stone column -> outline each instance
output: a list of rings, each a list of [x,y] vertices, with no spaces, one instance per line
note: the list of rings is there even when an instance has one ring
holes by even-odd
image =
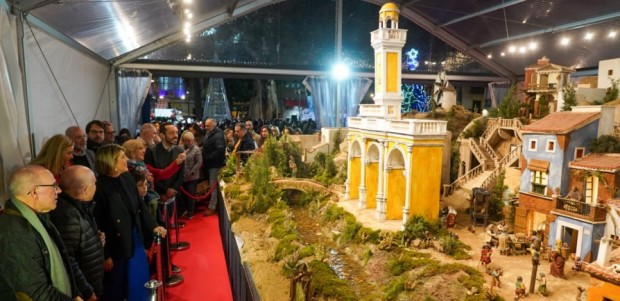
[[[386,165],[387,167],[387,159],[385,158],[387,151],[388,141],[383,139],[378,141],[383,145],[380,149],[379,157],[379,161],[378,172],[379,170],[378,178],[379,184],[378,182],[377,195],[377,205],[375,215],[377,219],[382,221],[386,219],[386,193],[384,190],[387,175]]]
[[[367,158],[366,144],[367,140],[366,138],[362,138],[361,141],[362,146],[361,149],[361,160],[360,164],[361,170],[360,177],[359,190],[359,194],[358,209],[366,209],[366,197],[365,174],[365,169],[369,162]]]
[[[408,219],[410,207],[411,195],[410,197],[411,191],[411,181],[410,177],[412,173],[411,174],[412,162],[411,164],[412,156],[412,150],[413,144],[406,144],[407,153],[405,165],[405,169],[403,173],[405,177],[406,185],[405,194],[406,192],[405,199],[405,205],[403,209],[403,229],[406,224]]]
[[[348,150],[347,161],[348,159],[347,166],[347,178],[345,182],[345,199],[348,200],[350,199],[350,180],[349,180],[351,176],[351,161],[353,157],[352,152],[352,135],[348,133]]]

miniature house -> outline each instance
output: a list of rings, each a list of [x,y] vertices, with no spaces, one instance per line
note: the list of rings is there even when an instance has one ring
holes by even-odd
[[[536,61],[538,62],[525,68],[525,86],[527,93],[531,95],[531,99],[535,115],[538,115],[539,109],[539,102],[542,96],[549,98],[549,112],[553,112],[560,111],[564,103],[562,95],[562,89],[566,86],[570,85],[570,76],[575,70],[570,68],[551,63],[548,58],[544,57]]]
[[[349,200],[357,201],[360,210],[374,210],[376,218],[380,220],[402,220],[404,224],[412,215],[420,215],[429,219],[437,219],[439,211],[439,204],[442,168],[442,159],[447,133],[447,121],[401,119],[401,105],[402,101],[401,76],[402,48],[405,44],[407,31],[398,28],[399,10],[394,3],[386,3],[379,12],[379,28],[371,33],[371,42],[375,55],[375,83],[374,104],[361,104],[359,117],[348,117],[348,134],[349,152],[347,170],[346,194]]]
[[[549,235],[550,241],[560,240],[568,244],[571,253],[581,257],[584,261],[589,262],[597,258],[598,248],[598,241],[603,237],[606,217],[605,202],[616,197],[620,186],[620,154],[590,154],[569,163],[570,172],[569,187],[577,189],[580,195],[579,199],[558,196],[555,201],[555,206],[551,213],[557,216],[551,224]]]
[[[565,195],[569,192],[569,174],[568,170],[569,162],[582,157],[589,152],[589,146],[592,139],[597,136],[599,126],[600,112],[567,112],[552,113],[544,118],[522,128],[523,146],[520,159],[521,179],[519,192],[519,205],[516,209],[515,226],[515,232],[529,233],[533,230],[543,230],[547,231],[554,217],[550,213],[554,208],[554,196]],[[545,236],[545,241],[551,243]]]

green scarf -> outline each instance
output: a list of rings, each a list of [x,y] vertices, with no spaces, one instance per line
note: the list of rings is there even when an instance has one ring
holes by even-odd
[[[12,199],[13,203],[21,214],[40,235],[43,239],[46,246],[49,252],[51,272],[52,285],[62,293],[70,297],[72,296],[71,286],[68,274],[66,270],[59,250],[56,245],[52,240],[49,234],[39,218],[34,211],[18,200]]]

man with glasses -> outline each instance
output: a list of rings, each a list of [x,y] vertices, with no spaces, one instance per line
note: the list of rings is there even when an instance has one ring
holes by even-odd
[[[49,220],[47,213],[56,208],[57,196],[61,191],[51,172],[40,166],[32,165],[17,170],[12,176],[9,185],[9,191],[12,198],[6,203],[4,214],[0,216],[0,270],[0,300],[83,300],[80,292],[74,280],[74,276],[77,266],[70,265],[68,255],[61,240],[59,233]]]
[[[122,143],[118,143],[116,135],[116,130],[115,132],[114,125],[109,121],[101,121],[104,126],[104,134],[103,145],[108,144],[115,143],[120,145]]]
[[[85,129],[87,136],[87,148],[91,150],[96,153],[99,147],[103,146],[104,138],[104,125],[101,121],[97,120],[92,120],[87,124]]]

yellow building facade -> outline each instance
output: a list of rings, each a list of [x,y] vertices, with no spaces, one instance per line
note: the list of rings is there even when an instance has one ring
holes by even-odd
[[[395,220],[402,219],[403,225],[412,215],[419,215],[431,219],[437,219],[439,211],[443,148],[447,132],[446,121],[401,119],[402,92],[401,87],[402,48],[406,41],[406,30],[398,28],[399,9],[394,3],[386,3],[379,12],[379,28],[371,33],[371,44],[375,51],[375,82],[374,105],[360,105],[360,115],[348,119],[348,142],[349,150],[346,189],[348,200],[357,201],[359,208],[375,210],[375,217],[380,220]]]

